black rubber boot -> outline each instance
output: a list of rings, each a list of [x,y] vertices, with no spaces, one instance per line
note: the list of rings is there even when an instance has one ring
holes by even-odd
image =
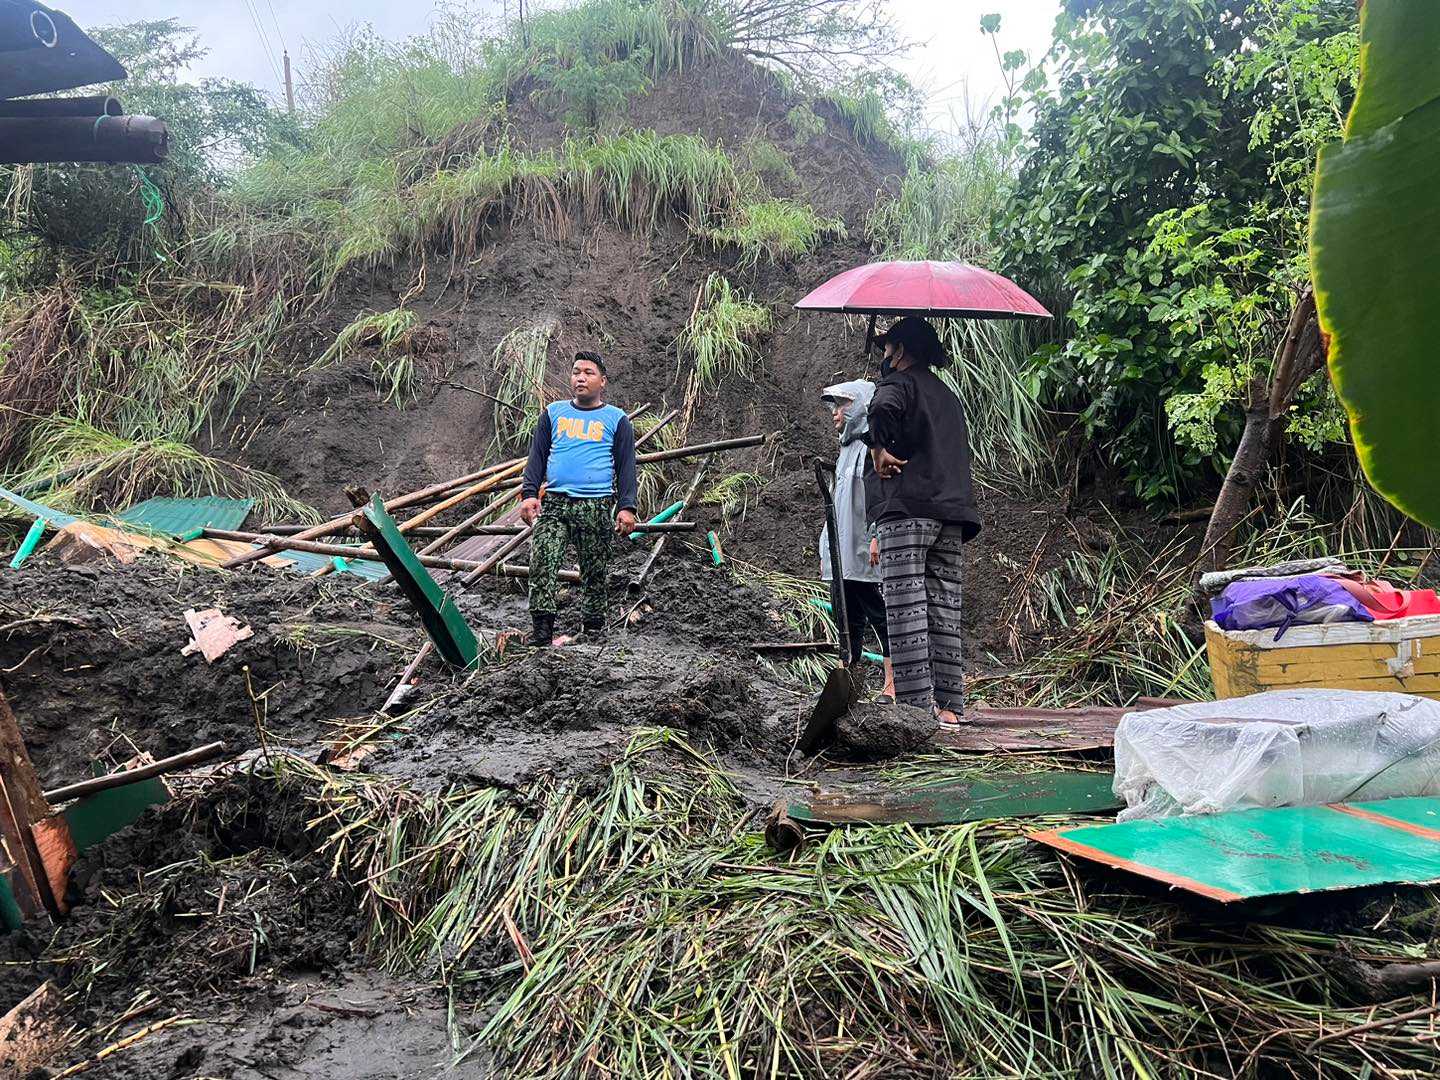
[[[605,624],[603,619],[599,620],[584,619],[582,622],[582,628],[585,636],[592,641],[598,641],[604,637]]]
[[[555,613],[532,613],[533,632],[530,644],[535,647],[548,647],[552,645],[554,634]]]

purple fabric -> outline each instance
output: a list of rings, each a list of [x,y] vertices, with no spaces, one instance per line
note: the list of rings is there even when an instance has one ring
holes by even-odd
[[[1360,602],[1333,578],[1318,573],[1281,578],[1249,578],[1233,582],[1211,601],[1213,620],[1224,630],[1249,630],[1275,627],[1277,641],[1291,625],[1351,621],[1371,622],[1373,618]]]

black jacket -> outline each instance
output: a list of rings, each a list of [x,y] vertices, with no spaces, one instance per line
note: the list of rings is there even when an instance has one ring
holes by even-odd
[[[956,394],[926,366],[916,366],[903,371],[893,371],[880,380],[868,410],[869,442],[907,461],[897,478],[883,479],[873,473],[867,476],[867,516],[872,523],[903,518],[930,518],[962,527],[964,540],[972,539],[982,528],[972,488],[970,443],[963,408]]]

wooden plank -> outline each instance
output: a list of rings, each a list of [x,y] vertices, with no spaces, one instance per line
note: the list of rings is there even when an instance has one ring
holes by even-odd
[[[48,912],[58,913],[58,906],[50,886],[50,880],[31,831],[32,823],[50,818],[52,811],[44,797],[15,718],[4,695],[0,692],[0,843],[3,847],[5,866],[0,869],[7,876],[11,894],[22,919],[36,918]]]
[[[1074,751],[1113,747],[1115,730],[1124,714],[1178,703],[1147,700],[1128,707],[1093,707],[1066,709],[977,707],[965,710],[963,722],[954,729],[941,728],[932,740],[937,745],[969,752],[1007,751],[1016,752]]]
[[[68,1039],[60,1022],[63,1005],[63,996],[48,979],[0,1018],[0,1075],[14,1077],[50,1075],[48,1068],[63,1050]]]

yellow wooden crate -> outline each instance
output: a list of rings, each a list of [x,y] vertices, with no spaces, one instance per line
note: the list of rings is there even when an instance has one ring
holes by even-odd
[[[1205,624],[1207,647],[1217,699],[1232,698],[1272,689],[1308,687],[1405,692],[1440,700],[1440,616],[1430,615],[1370,623],[1354,622],[1291,626],[1277,642],[1274,630],[1226,631],[1210,620]]]

